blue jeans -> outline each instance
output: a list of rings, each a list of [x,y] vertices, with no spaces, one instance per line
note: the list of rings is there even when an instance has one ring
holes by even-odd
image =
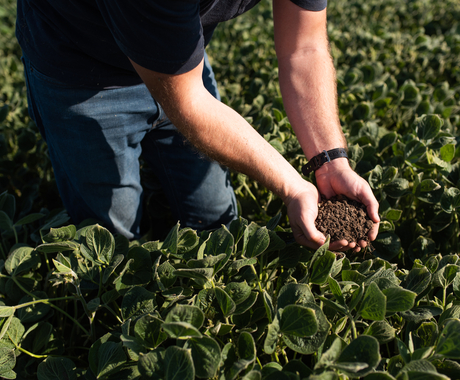
[[[155,194],[161,189],[166,198],[174,220],[180,222],[181,226],[201,230],[217,228],[232,221],[237,215],[236,201],[228,170],[206,157],[187,142],[165,115],[161,107],[152,97],[144,84],[119,88],[101,90],[67,85],[37,71],[27,57],[23,57],[28,96],[29,112],[46,142],[60,195],[73,223],[77,224],[91,217],[114,232],[118,232],[130,239],[139,237],[143,205],[144,190],[141,184],[140,167],[140,158],[147,163],[155,178],[154,185],[148,188]],[[203,72],[203,80],[206,87],[215,97],[219,98],[212,70],[205,55],[205,68]]]

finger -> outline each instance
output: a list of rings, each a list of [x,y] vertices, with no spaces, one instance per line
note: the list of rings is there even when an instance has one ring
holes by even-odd
[[[370,190],[365,192],[364,193],[360,201],[366,206],[368,215],[374,223],[378,223],[380,222],[380,218],[378,212],[379,205],[372,192]]]
[[[364,240],[360,240],[358,243],[358,246],[361,248],[366,248],[368,243],[366,243],[368,242]]]
[[[381,223],[374,223],[373,227],[371,229],[368,234],[369,239],[370,241],[374,241],[376,238],[378,234],[379,228],[379,224]]]
[[[297,226],[293,226],[292,229],[294,237],[297,243],[308,247],[314,249],[318,248],[326,242],[326,238],[321,232],[317,230],[315,226],[311,227],[310,225],[308,228],[307,224],[304,224],[305,230]]]
[[[347,240],[343,239],[341,240],[335,241],[329,244],[329,250],[334,251],[343,251],[348,250],[348,248],[349,244]]]

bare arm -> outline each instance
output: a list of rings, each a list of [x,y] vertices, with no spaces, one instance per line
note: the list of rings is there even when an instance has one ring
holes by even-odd
[[[279,73],[281,90],[285,107],[298,139],[308,159],[326,150],[347,146],[339,121],[337,105],[335,71],[329,51],[326,24],[326,10],[315,12],[304,10],[288,0],[274,0],[275,45],[279,64]]]
[[[301,189],[307,188],[313,194],[313,198],[317,201],[318,195],[314,186],[303,180],[297,171],[250,125],[240,115],[230,108],[217,100],[207,91],[202,82],[202,64],[191,71],[181,75],[168,75],[155,72],[144,68],[131,62],[149,89],[153,96],[161,105],[170,119],[186,138],[199,149],[212,158],[228,166],[233,169],[246,174],[261,183],[284,200],[291,197]]]
[[[273,0],[275,31],[275,44],[279,65],[280,86],[286,111],[297,137],[308,160],[325,150],[348,147],[339,122],[337,104],[335,71],[329,50],[326,23],[326,10],[316,12],[304,10],[288,0]],[[350,167],[346,158],[339,158],[323,166],[315,173],[319,192],[329,198],[338,194],[344,194],[365,204],[371,218],[376,224],[369,234],[371,240],[375,240],[378,230],[378,203],[366,181],[356,174]],[[303,229],[302,224],[296,225],[293,218],[291,225],[295,231],[308,237],[311,232]],[[355,248],[359,250],[355,242],[342,241],[343,248]],[[361,247],[365,246],[366,242],[360,242]],[[294,209],[298,209],[299,205],[295,203]],[[289,209],[290,200],[288,199],[287,204]]]

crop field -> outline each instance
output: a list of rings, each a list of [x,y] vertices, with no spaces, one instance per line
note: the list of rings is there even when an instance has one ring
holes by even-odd
[[[437,1],[419,0],[330,0],[328,8],[328,32],[337,75],[339,117],[349,145],[350,161],[355,171],[368,181],[379,202],[382,221],[378,237],[365,252],[331,253],[328,242],[315,252],[292,242],[285,210],[280,200],[247,176],[231,173],[241,215],[229,228],[200,232],[172,224],[165,239],[151,240],[152,230],[142,240],[130,241],[94,223],[73,226],[59,200],[46,145],[28,114],[21,53],[14,35],[15,1],[0,1],[0,378],[49,380],[104,379],[327,380],[365,379],[370,380],[423,380],[460,379],[460,2],[456,0]],[[298,170],[306,161],[284,111],[279,89],[270,3],[266,0],[243,16],[219,26],[208,49],[223,101],[240,113]],[[149,181],[147,169],[142,180]]]

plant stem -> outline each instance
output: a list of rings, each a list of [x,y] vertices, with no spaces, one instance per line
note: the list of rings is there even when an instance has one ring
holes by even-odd
[[[46,358],[49,356],[47,355],[37,355],[30,352],[26,350],[19,346],[13,341],[13,343],[18,350],[34,358]]]
[[[262,285],[260,281],[260,279],[256,270],[253,264],[250,265],[250,266],[257,279],[257,282],[260,292],[264,291],[263,290]]]
[[[17,286],[27,294],[37,301],[32,301],[27,304],[42,303],[47,304],[51,307],[68,317],[71,320],[86,334],[89,335],[89,333],[76,319],[71,316],[66,312],[49,301],[66,300],[74,300],[76,297],[61,297],[53,299],[41,299],[37,296],[30,292],[22,286],[15,276],[10,278],[15,282]],[[18,306],[24,307],[27,303]],[[4,276],[7,277],[9,276]]]

